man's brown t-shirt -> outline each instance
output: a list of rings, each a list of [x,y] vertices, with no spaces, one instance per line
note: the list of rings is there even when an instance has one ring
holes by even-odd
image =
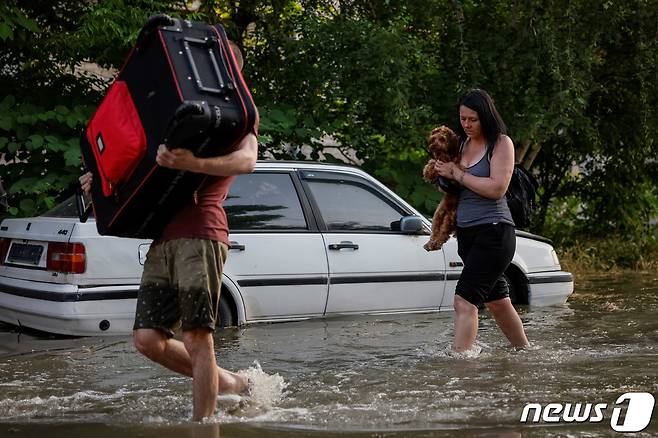
[[[223,177],[208,176],[194,196],[190,196],[190,200],[183,209],[176,214],[165,228],[160,238],[154,243],[183,238],[192,238],[214,240],[228,245],[228,220],[222,205],[227,196],[229,188],[236,176]]]
[[[175,215],[165,228],[160,237],[152,243],[155,244],[170,240],[185,238],[207,239],[221,242],[227,245],[229,244],[229,232],[227,215],[222,205],[228,194],[229,189],[236,176],[207,176],[201,186],[190,198],[184,208]],[[258,138],[259,116],[257,112],[255,122],[250,132]]]

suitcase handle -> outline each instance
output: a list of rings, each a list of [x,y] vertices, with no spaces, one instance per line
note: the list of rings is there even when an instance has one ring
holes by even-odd
[[[78,214],[79,219],[81,223],[85,223],[87,220],[91,211],[91,202],[89,205],[85,205],[84,197],[82,191],[82,189],[78,187],[75,195],[76,207]]]
[[[178,108],[168,123],[163,141],[170,148],[186,147],[189,148],[191,139],[202,134],[207,132],[209,128],[218,126],[221,122],[218,112],[211,109],[207,102],[199,101],[184,101]],[[204,145],[208,143],[212,137],[209,135],[205,142],[195,150],[191,149],[197,155],[203,151]]]
[[[218,45],[218,40],[214,37],[206,39],[184,37],[182,40],[183,48],[193,74],[196,85],[199,90],[207,93],[216,94],[223,96],[230,90],[234,88],[228,72],[222,60],[218,59],[213,48]],[[210,61],[211,70],[216,84],[205,84],[203,83],[192,52],[192,45],[200,46],[203,51],[207,53]]]
[[[146,40],[152,35],[154,30],[161,26],[170,26],[176,23],[175,22],[174,19],[169,16],[165,14],[156,14],[149,17],[142,28],[137,38],[136,46],[137,48],[141,47]]]
[[[176,120],[180,120],[190,115],[201,115],[205,113],[204,108],[201,103],[191,102],[184,102],[176,111],[174,116]]]

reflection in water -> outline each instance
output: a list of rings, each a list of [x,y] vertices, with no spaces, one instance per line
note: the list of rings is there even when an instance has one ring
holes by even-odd
[[[385,315],[366,317],[344,317],[294,323],[253,325],[244,329],[219,332],[216,336],[218,361],[222,366],[247,373],[256,384],[252,399],[245,403],[220,397],[218,414],[204,424],[191,424],[191,382],[154,365],[135,353],[129,338],[44,338],[0,330],[0,437],[17,428],[16,436],[69,436],[74,429],[91,436],[225,436],[329,436],[349,432],[349,436],[540,436],[613,436],[609,416],[599,423],[520,424],[520,415],[526,403],[613,403],[623,392],[658,392],[656,364],[658,339],[658,281],[650,275],[631,278],[596,278],[580,284],[566,307],[519,309],[532,345],[529,349],[517,351],[509,347],[488,314],[481,315],[478,354],[454,356],[449,350],[452,333],[452,314]],[[645,432],[633,436],[652,436],[658,431],[655,420]]]

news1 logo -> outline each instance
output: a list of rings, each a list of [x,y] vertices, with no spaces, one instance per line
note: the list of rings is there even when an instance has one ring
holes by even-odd
[[[581,423],[585,422],[598,423],[605,419],[609,404],[603,403],[572,403],[550,403],[544,406],[537,403],[528,403],[523,409],[520,421],[524,423],[528,422],[537,423],[541,421],[548,423],[564,422],[569,423],[574,422]],[[610,425],[613,430],[619,432],[639,432],[645,429],[651,421],[655,400],[652,394],[644,392],[626,393],[617,398],[612,408],[610,420]],[[627,404],[624,415],[622,416],[625,404]]]

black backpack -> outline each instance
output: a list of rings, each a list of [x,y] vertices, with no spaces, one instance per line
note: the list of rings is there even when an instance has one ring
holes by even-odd
[[[516,228],[526,228],[530,225],[535,205],[536,192],[539,186],[535,178],[523,167],[519,164],[515,164],[511,179],[505,196]],[[438,177],[435,183],[443,192],[452,194],[459,193],[461,186],[453,181],[442,177]],[[489,147],[488,154],[490,160],[493,152],[493,147]]]
[[[535,205],[536,194],[539,184],[529,171],[519,164],[515,164],[510,182],[505,196],[516,228],[526,228],[530,225]],[[493,147],[489,147],[488,154],[490,160],[493,152]]]
[[[511,213],[516,228],[527,228],[530,224],[532,218],[538,184],[535,178],[524,168],[516,163],[513,172],[506,195],[507,203]]]

